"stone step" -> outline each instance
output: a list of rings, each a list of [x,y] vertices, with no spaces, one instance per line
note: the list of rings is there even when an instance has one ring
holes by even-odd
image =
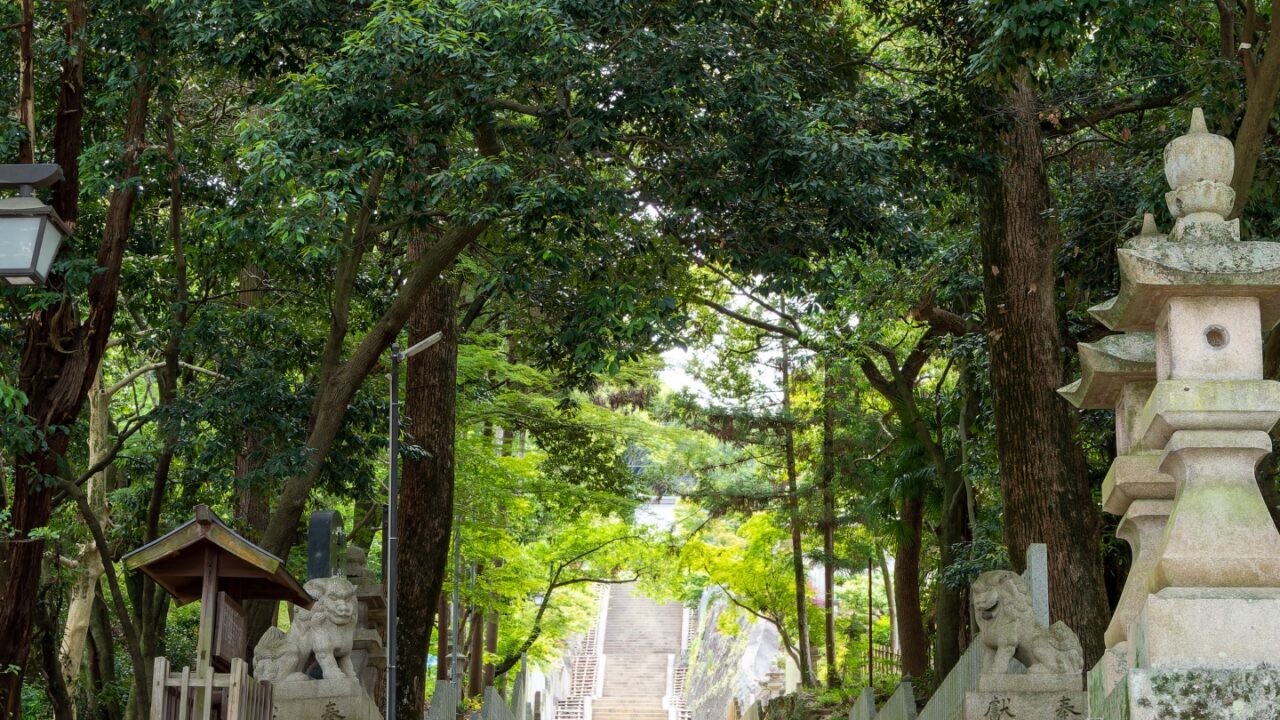
[[[680,652],[680,634],[683,628],[683,608],[677,603],[660,604],[635,592],[632,587],[618,586],[611,589],[602,645],[605,659],[596,669],[603,674],[601,681],[602,696],[592,699],[593,720],[668,720],[669,714],[662,706],[663,697],[667,692],[669,657]]]

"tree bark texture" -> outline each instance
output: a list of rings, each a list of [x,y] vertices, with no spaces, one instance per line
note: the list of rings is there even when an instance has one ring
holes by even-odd
[[[835,494],[834,490],[836,445],[835,438],[836,408],[836,379],[828,362],[823,382],[823,425],[821,470],[820,475],[822,502],[823,566],[824,586],[824,612],[826,675],[827,686],[833,688],[840,686],[840,675],[836,660],[835,605],[834,589],[835,585]]]
[[[483,668],[482,664],[485,618],[485,614],[479,606],[473,606],[471,610],[471,630],[468,637],[469,645],[467,660],[467,686],[466,695],[470,698],[477,698],[481,696],[484,688],[483,683]],[[476,574],[479,575],[479,567]]]
[[[56,609],[48,605],[59,597],[55,587],[45,587],[36,605],[36,615],[37,637],[41,669],[44,676],[48,698],[54,713],[54,720],[75,720],[76,716],[74,703],[70,695],[65,677],[62,672],[58,642],[58,627]]]
[[[436,644],[437,666],[436,677],[437,683],[449,680],[450,667],[449,662],[451,639],[449,633],[451,608],[448,600],[441,591],[437,609],[437,617],[436,626],[437,640]]]
[[[920,558],[921,554],[924,503],[920,497],[911,497],[903,499],[900,513],[900,521],[906,533],[899,543],[893,570],[900,643],[902,672],[906,676],[913,678],[925,678],[929,668],[928,645],[921,604]]]
[[[399,626],[397,637],[397,693],[399,697],[398,714],[402,717],[421,717],[425,710],[424,681],[435,612],[441,601],[452,531],[455,479],[454,450],[458,334],[455,320],[458,289],[455,283],[438,276],[427,288],[409,322],[409,343],[415,343],[438,331],[444,333],[441,342],[407,361],[406,404],[407,427],[412,442],[425,450],[420,458],[405,461],[399,501],[400,544],[397,563],[400,577],[415,579],[398,586]],[[437,661],[443,665],[448,661],[442,654]]]
[[[1264,151],[1280,90],[1280,49],[1275,46],[1280,40],[1280,11],[1272,7],[1269,19],[1256,0],[1237,4],[1244,12],[1243,18],[1237,18],[1229,3],[1218,3],[1223,41],[1222,55],[1225,60],[1239,59],[1244,77],[1246,92],[1244,113],[1234,139],[1235,167],[1231,184],[1236,193],[1231,218],[1241,217],[1250,199],[1258,162]],[[1240,35],[1238,40],[1231,39],[1238,27]]]
[[[1051,207],[1038,118],[1038,97],[1029,80],[1023,79],[1004,97],[1005,105],[996,116],[1000,125],[992,143],[1002,163],[998,175],[984,182],[980,217],[989,349],[1006,542],[1016,571],[1025,568],[1025,552],[1030,543],[1043,542],[1049,546],[1050,605],[1054,620],[1062,620],[1079,635],[1085,652],[1085,667],[1092,667],[1103,651],[1103,632],[1109,616],[1099,550],[1099,511],[1094,505],[1084,454],[1076,438],[1076,412],[1055,393],[1065,382],[1064,349],[1055,300],[1055,255],[1062,239],[1047,214]]]
[[[71,588],[60,651],[62,672],[67,683],[74,684],[79,676],[99,581],[104,571],[103,559],[98,552],[95,542],[82,543],[79,573]],[[98,462],[110,449],[109,425],[111,396],[102,386],[102,370],[99,366],[94,386],[90,391],[88,454],[90,465]],[[89,478],[87,492],[95,512],[105,525],[110,522],[107,500],[107,473],[105,469]]]
[[[32,44],[32,37],[34,30],[34,0],[19,0],[20,6],[19,43],[19,91],[17,111],[19,125],[24,129],[24,137],[19,139],[17,150],[17,161],[22,164],[34,163],[35,124],[34,85],[34,60]]]
[[[939,573],[936,604],[937,642],[937,652],[935,658],[935,669],[938,677],[945,677],[958,662],[962,654],[961,637],[967,611],[963,588],[953,588],[943,582]],[[969,539],[970,533],[968,519],[964,481],[957,464],[952,464],[941,474],[943,487],[942,497],[943,509],[938,533],[939,553],[939,571],[945,570],[958,559],[954,546]]]
[[[812,655],[808,623],[808,606],[807,579],[804,564],[802,527],[800,514],[798,482],[794,440],[794,420],[792,416],[790,358],[788,341],[784,339],[782,354],[782,387],[784,422],[784,444],[785,466],[795,589],[796,596],[798,665],[802,684],[807,687],[813,687]]]

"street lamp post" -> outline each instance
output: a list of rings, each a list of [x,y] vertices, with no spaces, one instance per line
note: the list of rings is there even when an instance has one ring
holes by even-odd
[[[0,165],[0,188],[18,188],[19,196],[0,200],[0,282],[17,286],[30,286],[43,285],[47,280],[50,268],[61,244],[70,232],[52,207],[45,205],[33,195],[34,188],[48,187],[63,178],[61,168],[55,164],[18,164],[14,165]]]
[[[387,522],[384,536],[386,557],[387,613],[387,662],[386,720],[396,720],[396,652],[397,642],[396,633],[398,617],[397,582],[398,528],[399,444],[400,426],[399,367],[401,362],[438,343],[443,337],[443,332],[437,332],[401,352],[397,343],[393,344],[391,350],[390,399],[390,445]]]

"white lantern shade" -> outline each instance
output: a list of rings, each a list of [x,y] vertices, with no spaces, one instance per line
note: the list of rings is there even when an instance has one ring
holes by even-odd
[[[51,207],[43,205],[39,200],[29,197],[18,197],[0,201],[0,280],[10,285],[41,285],[46,281],[55,256],[68,233],[66,228]]]

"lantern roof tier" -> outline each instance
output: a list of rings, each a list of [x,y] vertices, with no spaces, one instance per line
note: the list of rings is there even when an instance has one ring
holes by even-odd
[[[1149,332],[1135,332],[1107,336],[1096,342],[1079,344],[1082,378],[1057,391],[1077,407],[1091,409],[1113,409],[1125,384],[1131,382],[1154,382],[1156,377],[1155,336]]]
[[[1260,301],[1262,331],[1268,331],[1280,322],[1280,243],[1259,241],[1220,243],[1187,243],[1168,241],[1136,244],[1117,250],[1121,276],[1120,293],[1107,301],[1090,309],[1092,315],[1110,329],[1128,332],[1154,330],[1159,314],[1172,296],[1257,297]]]

